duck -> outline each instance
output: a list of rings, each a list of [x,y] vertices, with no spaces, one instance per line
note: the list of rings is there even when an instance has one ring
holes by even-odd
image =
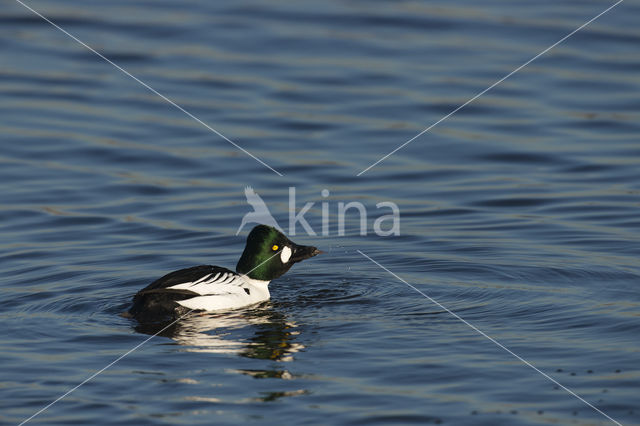
[[[154,281],[134,295],[132,305],[126,315],[144,323],[176,320],[192,312],[213,312],[240,308],[259,303],[270,299],[269,283],[287,272],[294,264],[322,253],[314,246],[298,245],[273,226],[259,224],[253,228],[247,236],[246,245],[234,271],[223,267],[211,265],[199,265],[169,273]]]

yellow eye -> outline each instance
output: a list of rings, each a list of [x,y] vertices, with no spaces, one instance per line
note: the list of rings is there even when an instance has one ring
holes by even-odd
[[[273,251],[277,251],[279,247],[277,246],[279,245],[273,245],[272,248]]]

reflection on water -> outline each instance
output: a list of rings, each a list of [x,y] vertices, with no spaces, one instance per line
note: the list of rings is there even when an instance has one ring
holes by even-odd
[[[212,313],[198,313],[192,314],[171,325],[171,322],[148,324],[140,324],[135,327],[136,332],[170,338],[178,344],[184,346],[184,350],[190,352],[235,354],[243,357],[279,361],[293,361],[292,355],[305,347],[301,344],[293,341],[299,333],[295,330],[297,326],[294,322],[287,320],[285,315],[273,309],[268,302],[257,308],[230,312]],[[239,371],[258,378],[269,377],[290,378],[286,372],[247,371]]]
[[[276,401],[284,397],[298,396],[310,393],[306,390],[299,389],[301,390],[288,391],[274,392],[267,392],[263,393],[263,397],[257,398],[254,400],[264,402],[269,402]]]
[[[257,308],[229,312],[193,314],[182,319],[164,330],[171,323],[139,324],[134,328],[137,332],[170,338],[187,352],[236,355],[248,358],[284,362],[293,361],[293,354],[305,348],[303,345],[294,341],[299,332],[295,323],[288,320],[284,314],[272,308],[268,301]],[[266,369],[227,369],[224,371],[258,379],[272,379],[291,380],[295,378],[288,370],[274,367]],[[259,391],[257,396],[240,399],[234,403],[272,402],[287,397],[304,395],[310,392],[305,389]],[[216,404],[225,403],[224,398],[199,395],[187,395],[184,400]],[[183,378],[178,382],[190,384],[193,379]]]
[[[355,252],[363,251],[624,424],[639,424],[640,276],[640,155],[639,2],[623,3],[363,175],[354,175],[601,11],[615,0],[518,2],[487,0],[276,2],[188,1],[130,1],[28,0],[42,13],[284,174],[279,177],[74,42],[15,2],[3,2],[0,16],[0,250],[3,332],[0,338],[0,424],[17,424],[149,336],[132,333],[133,322],[117,316],[142,285],[166,272],[198,264],[235,265],[245,240],[234,235],[247,208],[243,187],[253,185],[281,226],[288,216],[288,187],[296,186],[297,208],[315,202],[305,217],[316,231],[322,228],[322,203],[328,202],[330,233],[305,240],[330,251],[326,257],[299,266],[272,284],[272,303],[230,314],[195,315],[170,328],[43,413],[39,421],[58,424],[245,424],[250,422],[312,424],[432,424],[439,418],[446,424],[603,424],[603,417],[516,360]],[[359,236],[358,214],[346,214],[346,237],[335,237],[337,202],[395,202],[402,212],[401,237]],[[152,335],[165,325],[137,330]]]

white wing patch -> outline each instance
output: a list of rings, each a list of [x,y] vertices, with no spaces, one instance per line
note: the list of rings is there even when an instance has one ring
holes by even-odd
[[[280,257],[283,264],[287,263],[291,257],[292,253],[292,251],[289,247],[285,246],[284,246],[281,252],[281,253]]]
[[[182,300],[175,300],[178,304],[191,309],[210,311],[238,308],[269,299],[268,281],[255,280],[230,272],[211,273],[191,282],[186,282],[167,287],[167,289],[186,290],[196,293],[193,297]]]
[[[233,273],[225,272],[221,273],[213,274],[209,274],[195,281],[177,284],[166,288],[171,289],[178,289],[191,291],[200,295],[217,295],[233,293],[237,293],[243,285],[247,284],[240,276]]]
[[[243,294],[233,294],[217,295],[197,296],[189,299],[177,301],[177,303],[190,309],[197,310],[211,311],[233,309],[247,306],[251,304],[260,302],[269,299],[268,295],[261,295],[250,296],[243,292]]]

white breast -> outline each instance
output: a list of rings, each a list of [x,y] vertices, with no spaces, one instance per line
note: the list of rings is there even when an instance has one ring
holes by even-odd
[[[244,276],[232,273],[224,272],[225,273],[210,274],[196,281],[178,284],[170,287],[172,289],[182,289],[191,291],[201,295],[175,302],[189,309],[211,311],[238,308],[270,299],[270,294],[268,288],[268,281],[264,281],[254,280]]]

